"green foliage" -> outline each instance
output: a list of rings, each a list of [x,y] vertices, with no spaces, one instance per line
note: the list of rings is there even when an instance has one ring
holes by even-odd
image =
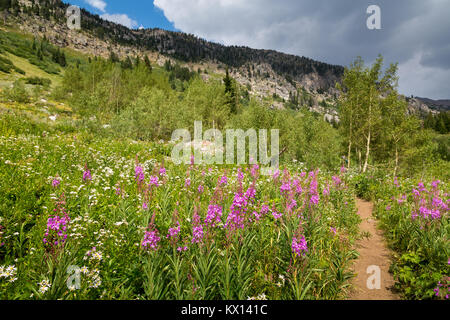
[[[433,188],[429,182],[436,179],[421,179],[411,177],[406,179],[398,178],[395,185],[390,177],[379,177],[376,182],[371,184],[372,192],[377,199],[376,214],[379,219],[391,246],[397,254],[393,264],[391,268],[397,281],[396,287],[401,290],[407,299],[443,299],[448,292],[446,287],[450,270],[448,260],[450,253],[448,242],[450,227],[448,220],[448,210],[438,204],[441,199],[444,203],[448,203],[448,184],[442,181],[435,181]],[[426,207],[439,212],[439,217],[427,215]],[[441,296],[436,294],[436,287],[445,294]],[[423,187],[417,185],[422,182]],[[438,284],[444,285],[441,289]]]
[[[35,119],[1,114],[1,123],[7,123],[4,129],[15,128],[8,134],[2,130],[0,140],[0,180],[0,218],[1,229],[0,266],[16,266],[16,280],[11,282],[6,278],[0,278],[0,298],[5,299],[195,299],[209,300],[265,297],[271,299],[341,299],[345,297],[350,275],[351,261],[355,256],[351,246],[357,234],[358,217],[355,212],[352,194],[344,187],[331,188],[329,197],[324,196],[317,208],[302,210],[304,231],[309,250],[305,257],[297,257],[291,250],[292,235],[299,230],[300,220],[296,212],[286,213],[287,196],[280,194],[281,179],[262,177],[258,178],[254,208],[259,211],[258,201],[269,204],[276,212],[283,212],[283,218],[276,220],[270,212],[259,220],[247,224],[246,228],[228,236],[223,224],[226,220],[238,183],[231,180],[237,173],[237,167],[228,168],[199,166],[192,167],[178,166],[166,161],[167,177],[160,176],[161,182],[148,196],[140,192],[134,177],[137,154],[147,176],[156,174],[162,165],[163,156],[158,149],[162,145],[145,142],[132,143],[122,137],[118,139],[102,138],[77,128],[76,133],[64,133],[55,127],[43,125],[28,131]],[[223,208],[222,225],[209,229],[210,241],[206,238],[199,244],[192,244],[192,213],[196,206],[203,222],[209,204],[218,187],[223,189],[223,198],[219,203]],[[43,243],[48,218],[53,214],[57,199],[65,199],[63,204],[70,219],[67,243],[56,252],[49,251]],[[155,211],[154,223],[161,238],[157,251],[145,250],[140,244]],[[74,290],[67,286],[69,265],[81,267],[80,288]],[[139,100],[152,97],[152,104],[162,102],[166,98],[160,88],[145,89]],[[174,214],[182,229],[175,244],[166,238],[169,228],[174,226]],[[318,174],[320,192],[331,179],[328,173]],[[86,162],[92,173],[92,181],[82,181],[83,171]],[[224,173],[230,177],[228,184],[220,187],[215,183]],[[242,185],[247,189],[252,183],[253,179],[247,171]],[[286,170],[297,176],[303,167],[287,166]],[[184,182],[188,169],[193,189],[186,189]],[[151,212],[142,210],[143,199],[148,202]],[[304,189],[309,185],[308,178],[299,178]],[[189,246],[188,251],[178,252],[177,246]],[[200,196],[196,188],[201,184],[206,188]],[[61,184],[54,188],[51,183],[56,177]],[[329,230],[333,225],[337,230],[337,236]]]
[[[5,88],[2,93],[3,98],[7,100],[13,101],[21,103],[26,103],[30,101],[30,95],[22,81],[18,80],[16,81],[15,81],[11,88]]]
[[[37,85],[42,86],[48,88],[51,84],[51,80],[46,78],[34,77],[28,77],[24,79],[25,83],[33,85]]]
[[[65,53],[58,48],[49,43],[46,39],[39,40],[35,38],[32,41],[20,34],[13,32],[0,31],[0,42],[1,46],[4,51],[28,60],[31,64],[35,65],[44,71],[50,74],[60,74],[60,66],[66,66],[66,58]],[[23,74],[20,69],[15,68],[15,71]],[[3,65],[0,60],[0,67]]]

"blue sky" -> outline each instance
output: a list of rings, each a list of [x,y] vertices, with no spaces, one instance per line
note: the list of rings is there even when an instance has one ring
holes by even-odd
[[[141,26],[145,28],[153,28],[157,27],[163,29],[175,31],[174,25],[166,19],[163,12],[159,8],[155,7],[152,0],[70,0],[63,0],[64,2],[76,5],[89,11],[92,13],[97,14],[115,22],[121,22],[129,27],[137,28]]]

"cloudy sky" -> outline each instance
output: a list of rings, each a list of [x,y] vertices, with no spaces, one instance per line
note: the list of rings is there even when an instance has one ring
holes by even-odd
[[[277,0],[153,0],[79,0],[73,1],[69,0],[101,15],[106,18],[134,28],[141,26],[146,27],[158,27],[192,33],[202,38],[228,45],[243,45],[255,48],[270,49],[312,58],[320,61],[347,66],[359,55],[368,63],[372,63],[380,52],[385,58],[386,63],[399,62],[400,92],[404,94],[440,99],[450,99],[450,0]],[[378,5],[381,10],[381,30],[368,30],[366,23],[370,15],[366,12],[369,5]]]

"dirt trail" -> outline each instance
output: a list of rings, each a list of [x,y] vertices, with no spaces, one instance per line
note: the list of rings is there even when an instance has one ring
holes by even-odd
[[[356,277],[353,281],[354,288],[349,296],[349,300],[398,300],[401,298],[391,290],[395,282],[391,274],[388,272],[390,264],[390,252],[385,244],[382,232],[376,228],[377,225],[376,220],[372,215],[373,207],[372,203],[358,199],[357,202],[358,213],[362,220],[360,227],[361,232],[370,233],[370,238],[364,237],[356,242],[356,248],[360,255],[353,266]],[[368,272],[367,268],[370,266],[378,266],[380,270],[380,289],[369,289],[367,285],[368,279],[375,274],[373,270]],[[369,283],[375,283],[370,281]]]

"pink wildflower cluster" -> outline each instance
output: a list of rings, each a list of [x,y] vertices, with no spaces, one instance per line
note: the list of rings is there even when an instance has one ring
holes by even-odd
[[[204,221],[205,225],[209,227],[214,227],[221,222],[221,218],[223,213],[222,211],[222,207],[218,205],[209,205],[206,217]]]
[[[55,214],[49,217],[47,221],[47,226],[45,234],[43,240],[44,245],[49,248],[55,248],[63,246],[67,239],[67,227],[70,219],[64,207],[65,203],[64,199],[60,199],[57,203],[54,210]]]
[[[293,237],[292,241],[292,245],[291,245],[293,253],[298,257],[300,257],[305,256],[308,251],[307,242],[304,236],[300,237],[302,238]]]
[[[204,233],[203,226],[201,223],[200,217],[198,214],[196,210],[195,209],[193,220],[193,233],[191,242],[194,243],[200,243],[203,241]]]
[[[450,288],[450,277],[446,277],[445,279],[444,277],[444,282],[443,284],[440,280],[438,283],[436,287],[433,291],[435,292],[435,296],[438,297],[440,297],[446,300],[450,299],[449,298]]]
[[[179,222],[177,220],[177,226],[175,227],[169,228],[167,236],[167,238],[173,239],[177,239],[176,238],[180,232],[181,231],[181,227]]]
[[[53,179],[52,183],[52,187],[55,188],[57,188],[60,184],[60,183],[59,179]]]
[[[152,251],[157,251],[158,249],[158,245],[161,239],[160,239],[158,230],[151,224],[145,233],[144,238],[141,244],[142,248]]]
[[[143,182],[145,178],[144,170],[141,166],[137,165],[135,168],[135,180],[139,183]]]
[[[318,189],[318,185],[317,181],[316,172],[312,171],[308,174],[311,179],[309,191],[310,197],[310,205],[318,205],[320,198],[319,199]]]
[[[223,175],[219,180],[218,184],[221,185],[226,185],[228,180],[227,176],[225,175]]]
[[[158,176],[151,176],[150,179],[149,188],[151,188],[153,186],[157,187],[159,184],[159,180]]]
[[[238,229],[244,229],[244,225],[245,217],[247,210],[248,200],[247,196],[241,193],[237,192],[235,194],[225,226],[225,228],[231,231]]]
[[[83,181],[87,182],[88,181],[92,180],[91,172],[90,169],[86,169],[83,174],[83,178],[82,176]]]
[[[333,176],[332,179],[335,185],[336,186],[340,186],[342,182],[342,181],[339,176]]]
[[[421,181],[418,185],[417,189],[413,189],[412,193],[414,201],[414,205],[412,213],[412,218],[413,220],[420,217],[426,220],[435,220],[439,219],[443,216],[449,211],[448,202],[449,200],[445,201],[441,198],[438,186],[441,181],[437,180],[432,182],[432,190],[427,191],[423,183]]]

